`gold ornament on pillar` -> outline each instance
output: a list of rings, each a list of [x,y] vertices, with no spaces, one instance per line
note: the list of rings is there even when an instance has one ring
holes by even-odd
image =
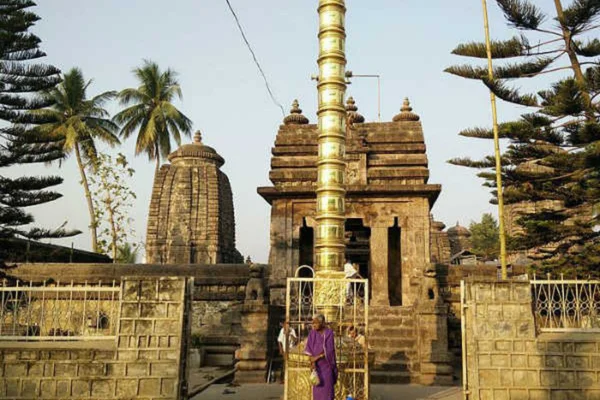
[[[345,215],[345,166],[346,118],[345,95],[346,90],[345,21],[346,8],[344,0],[320,0],[318,9],[320,18],[319,29],[319,41],[318,114],[319,137],[318,142],[318,158],[317,207],[316,220],[317,224],[315,250],[316,254],[316,277],[333,278],[342,273],[345,253],[344,235]]]

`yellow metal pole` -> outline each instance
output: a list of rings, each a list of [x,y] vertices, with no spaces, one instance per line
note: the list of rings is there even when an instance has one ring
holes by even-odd
[[[319,0],[319,34],[318,123],[319,130],[318,143],[318,158],[317,207],[316,218],[317,226],[315,246],[316,258],[316,276],[323,278],[335,278],[342,274],[345,251],[344,237],[345,221],[345,166],[346,120],[345,97],[346,90],[345,21],[346,6],[344,0]]]
[[[496,168],[496,177],[498,204],[499,228],[500,250],[501,271],[502,279],[505,280],[508,278],[507,269],[506,241],[504,217],[504,205],[501,169],[501,156],[499,142],[499,132],[496,99],[495,95],[490,89],[490,95],[492,111],[493,123],[494,144]],[[494,79],[490,33],[487,5],[486,0],[482,0],[484,19],[484,26],[486,39],[486,43],[488,63],[488,76],[490,80]]]

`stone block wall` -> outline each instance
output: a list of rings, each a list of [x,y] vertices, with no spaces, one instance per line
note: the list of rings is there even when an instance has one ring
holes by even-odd
[[[146,277],[142,278],[123,278],[120,315],[116,338],[112,340],[99,340],[91,336],[86,340],[63,342],[13,342],[0,340],[0,399],[42,399],[47,400],[70,399],[113,399],[154,400],[179,399],[181,391],[186,389],[181,371],[184,362],[181,358],[183,348],[185,303],[188,278],[168,278]]]
[[[468,281],[465,287],[466,306],[465,323],[467,371],[465,382],[469,400],[559,400],[600,399],[600,335],[596,333],[536,333],[532,304],[532,293],[529,282],[516,282]]]
[[[451,362],[455,369],[455,376],[459,377],[461,373],[462,360],[461,357],[462,352],[461,333],[460,290],[460,282],[464,279],[495,279],[498,273],[496,266],[476,265],[437,265],[436,272],[436,278],[438,282],[441,295],[445,303],[449,305],[448,316],[448,344],[450,353],[452,357]],[[526,273],[525,267],[513,267],[512,273],[508,276],[518,276]]]
[[[15,276],[25,281],[41,282],[47,279],[63,282],[73,280],[77,285],[87,282],[116,282],[117,286],[126,276],[140,276],[155,279],[162,276],[189,277],[194,278],[194,286],[191,290],[192,303],[190,309],[190,328],[194,346],[199,348],[200,359],[194,357],[192,367],[197,367],[199,363],[206,365],[233,365],[235,349],[240,346],[242,307],[246,294],[246,287],[250,276],[248,264],[192,265],[165,265],[151,264],[139,265],[89,264],[23,264],[10,272]],[[260,267],[266,270],[266,265]]]

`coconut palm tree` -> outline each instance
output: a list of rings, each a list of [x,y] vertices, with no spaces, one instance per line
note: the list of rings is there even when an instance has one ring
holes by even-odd
[[[137,258],[139,253],[140,247],[134,244],[129,243],[125,243],[122,245],[117,247],[117,256],[114,261],[121,264],[134,264],[137,262]]]
[[[90,227],[93,252],[98,252],[97,233],[97,226],[92,199],[86,172],[86,166],[95,171],[97,158],[96,139],[113,146],[120,143],[117,135],[119,128],[109,117],[109,113],[102,107],[106,102],[116,96],[115,92],[105,92],[90,99],[86,97],[86,92],[92,81],[85,81],[82,71],[76,67],[63,75],[63,81],[55,88],[46,93],[53,104],[51,107],[32,112],[49,121],[35,128],[39,134],[51,138],[58,139],[62,142],[65,155],[75,154],[81,177],[81,182],[85,192],[90,218]]]
[[[182,98],[182,91],[176,78],[178,74],[170,69],[162,71],[156,63],[144,59],[144,66],[136,68],[133,72],[139,83],[139,87],[125,89],[118,93],[118,98],[122,106],[128,106],[112,119],[122,127],[120,133],[121,137],[126,139],[137,132],[135,154],[146,153],[149,159],[156,161],[155,176],[159,169],[161,158],[166,158],[171,151],[171,136],[179,146],[182,133],[189,137],[192,129],[192,122],[171,103],[175,97]]]

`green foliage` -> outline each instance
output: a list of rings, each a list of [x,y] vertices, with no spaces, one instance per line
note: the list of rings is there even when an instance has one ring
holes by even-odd
[[[93,165],[97,158],[96,139],[113,146],[121,143],[116,135],[120,127],[110,120],[109,115],[104,106],[107,102],[115,97],[115,92],[104,92],[90,99],[87,98],[87,90],[92,82],[91,80],[86,82],[80,69],[74,68],[64,74],[64,79],[57,87],[50,90],[46,95],[49,101],[53,103],[51,107],[35,111],[31,114],[44,117],[48,122],[36,128],[36,133],[43,137],[47,137],[62,142],[64,154],[72,154],[77,146],[81,152],[83,162]]]
[[[499,98],[505,101],[518,105],[531,107],[538,106],[538,102],[534,94],[520,94],[519,90],[514,88],[510,88],[505,85],[502,81],[496,79],[492,80],[485,78],[481,79],[485,85]]]
[[[600,0],[574,0],[572,4],[568,8],[564,10],[564,16],[560,21],[569,30],[574,33],[578,33],[586,29],[588,29],[600,13]]]
[[[492,58],[499,59],[517,57],[524,55],[530,45],[521,37],[513,37],[512,39],[504,41],[492,41],[491,46]],[[487,59],[487,48],[485,43],[477,42],[470,42],[465,44],[459,44],[452,52],[452,54],[461,56]]]
[[[471,222],[469,229],[471,233],[471,243],[473,252],[487,260],[493,260],[498,258],[500,246],[499,245],[499,228],[496,219],[491,214],[487,213],[483,214],[480,222]]]
[[[122,264],[133,264],[137,263],[138,253],[139,255],[140,245],[128,243],[124,243],[118,246],[116,262]]]
[[[498,136],[508,142],[500,162],[505,204],[523,203],[527,211],[519,216],[514,216],[523,233],[511,238],[514,249],[527,250],[545,269],[553,265],[563,269],[566,259],[591,267],[595,256],[587,246],[600,240],[599,220],[589,209],[600,200],[600,105],[596,99],[600,94],[600,66],[578,59],[600,56],[600,40],[587,37],[595,27],[594,22],[600,12],[600,0],[575,0],[563,11],[559,0],[555,3],[556,13],[551,19],[530,1],[518,0],[496,0],[508,23],[522,32],[520,38],[492,42],[492,58],[497,60],[494,70],[494,79],[489,79],[485,66],[460,65],[447,68],[447,72],[470,79],[480,79],[500,100],[529,108],[518,120],[499,123]],[[497,203],[495,157],[487,156],[480,160],[463,157],[452,158],[448,163],[479,169],[478,175],[491,190],[493,204]],[[549,74],[559,71],[571,71],[572,77],[562,77],[533,94],[523,94],[518,90],[508,86],[507,82]],[[456,48],[453,54],[484,59],[487,52],[483,44],[471,42]],[[460,131],[461,136],[482,139],[494,139],[493,129],[477,127]],[[526,36],[535,34],[535,46]],[[516,62],[506,64],[505,58],[515,58]],[[586,254],[590,259],[582,260]]]
[[[585,42],[578,41],[574,43],[575,50],[578,55],[586,57],[595,57],[600,55],[600,40],[595,38]]]
[[[497,0],[497,4],[502,10],[507,21],[516,28],[526,30],[536,30],[542,22],[546,19],[542,11],[528,0]]]
[[[115,159],[106,154],[99,154],[89,179],[91,188],[95,195],[93,199],[95,215],[99,230],[99,239],[98,243],[100,252],[111,256],[115,262],[134,263],[137,256],[137,246],[130,245],[130,239],[135,233],[132,226],[134,221],[130,217],[136,195],[134,191],[130,189],[128,183],[132,178],[135,172],[129,165],[124,155],[120,153]]]
[[[61,81],[60,70],[50,65],[41,64],[36,61],[46,55],[39,49],[40,39],[28,31],[40,17],[28,10],[36,3],[22,0],[5,0],[0,3],[0,120],[7,122],[0,129],[0,167],[7,167],[17,164],[47,162],[63,158],[61,147],[55,142],[39,137],[31,131],[35,123],[44,122],[32,116],[30,111],[49,105],[48,99],[41,96],[42,91],[52,88]],[[13,179],[0,175],[0,238],[24,237],[30,239],[53,238],[77,235],[79,231],[66,229],[64,224],[56,229],[47,229],[26,227],[35,220],[24,208],[50,202],[61,197],[59,193],[47,189],[62,183],[62,178],[56,176],[46,177],[24,177]]]
[[[156,173],[160,165],[160,158],[165,159],[171,151],[171,136],[179,146],[182,133],[189,136],[192,128],[192,121],[175,107],[172,103],[175,98],[182,99],[182,91],[176,78],[178,74],[170,69],[162,71],[156,63],[145,60],[142,67],[136,68],[133,72],[139,84],[139,88],[131,88],[125,89],[118,93],[120,104],[126,108],[114,116],[114,120],[122,126],[120,134],[125,139],[137,133],[136,148],[136,154],[147,153],[149,160],[156,160]]]
[[[544,276],[550,274],[555,277],[561,274],[567,279],[579,278],[580,279],[600,279],[600,243],[596,243],[585,244],[581,249],[571,254],[567,254],[560,258],[549,261],[545,261],[532,265],[531,272],[535,274]]]

